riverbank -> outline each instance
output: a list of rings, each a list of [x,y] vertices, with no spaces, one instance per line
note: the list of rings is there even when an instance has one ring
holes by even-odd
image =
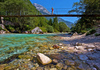
[[[100,58],[99,60],[100,56],[100,49],[96,47],[98,46],[99,48],[100,44],[99,45],[100,41],[100,36],[94,37],[95,36],[90,37],[92,36],[87,36],[81,35],[70,37],[72,35],[64,34],[59,34],[57,37],[56,35],[52,37],[47,38],[55,41],[57,42],[55,43],[50,42],[42,43],[41,42],[41,47],[38,42],[37,47],[32,48],[31,46],[29,49],[30,50],[21,54],[17,55],[18,56],[14,58],[16,59],[11,60],[9,63],[5,63],[0,65],[0,68],[7,70],[12,70],[10,69],[17,70],[24,70],[22,69],[31,70],[99,70],[100,68]],[[52,63],[45,65],[40,64],[37,59],[37,53],[42,53],[47,56],[51,59],[52,59]],[[56,45],[60,47],[57,48],[53,47],[53,45]],[[29,44],[32,44],[32,40],[31,43]],[[38,39],[41,40],[43,39]]]

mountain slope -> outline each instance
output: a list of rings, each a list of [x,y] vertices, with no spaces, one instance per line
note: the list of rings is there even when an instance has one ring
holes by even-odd
[[[38,11],[39,11],[44,15],[50,15],[51,13],[45,8],[43,6],[36,3],[34,3],[33,6],[35,6]],[[58,22],[62,22],[67,23],[65,24],[69,27],[71,27],[71,24],[74,24],[72,22],[66,21],[61,18],[58,18]],[[55,17],[47,17],[45,18],[49,20],[50,18],[53,19]]]

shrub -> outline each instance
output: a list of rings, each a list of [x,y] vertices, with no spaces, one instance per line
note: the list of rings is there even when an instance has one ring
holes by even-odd
[[[39,27],[43,32],[47,32],[46,28],[44,27]]]
[[[95,29],[91,29],[89,32],[88,31],[86,35],[90,35],[95,33],[97,31]]]
[[[99,34],[97,33],[96,32],[95,36],[100,36],[100,32]]]
[[[54,30],[52,26],[47,26],[46,30],[48,31],[46,32],[53,33],[54,31]]]
[[[0,29],[1,30],[2,30],[1,26]]]
[[[83,34],[87,32],[86,30],[81,30],[82,35]]]

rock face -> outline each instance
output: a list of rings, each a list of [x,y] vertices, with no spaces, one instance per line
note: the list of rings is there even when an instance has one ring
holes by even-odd
[[[38,27],[34,28],[32,31],[31,29],[31,33],[38,34],[42,33],[43,35],[43,31]]]
[[[41,53],[37,53],[37,59],[41,64],[45,65],[51,63],[52,61],[50,58]]]

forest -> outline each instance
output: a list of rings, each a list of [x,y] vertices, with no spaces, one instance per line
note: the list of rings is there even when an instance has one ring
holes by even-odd
[[[66,24],[62,22],[58,22],[58,20],[56,16],[52,21],[52,19],[48,20],[44,17],[17,17],[19,18],[15,17],[7,17],[3,19],[6,21],[10,21],[12,23],[10,24],[4,23],[6,24],[4,24],[7,30],[9,30],[11,32],[16,32],[21,33],[25,31],[30,31],[36,27],[40,27],[41,28],[43,32],[51,32],[49,33],[56,32],[69,32],[70,30],[70,29]],[[1,0],[0,3],[0,15],[34,15],[41,14],[32,4],[30,1],[31,0]],[[62,28],[64,27],[65,29]]]
[[[70,11],[69,12],[69,13],[74,12],[78,13],[79,14],[80,13],[84,15],[84,14],[87,15],[99,15],[100,13],[100,0],[80,0],[80,2],[77,2],[73,4],[74,9]],[[79,19],[75,24],[76,25],[72,25],[71,31],[73,32],[84,33],[90,30],[94,30],[92,31],[95,32],[94,28],[95,29],[94,27],[99,24],[96,22],[100,20],[100,17],[82,17],[80,18]]]

